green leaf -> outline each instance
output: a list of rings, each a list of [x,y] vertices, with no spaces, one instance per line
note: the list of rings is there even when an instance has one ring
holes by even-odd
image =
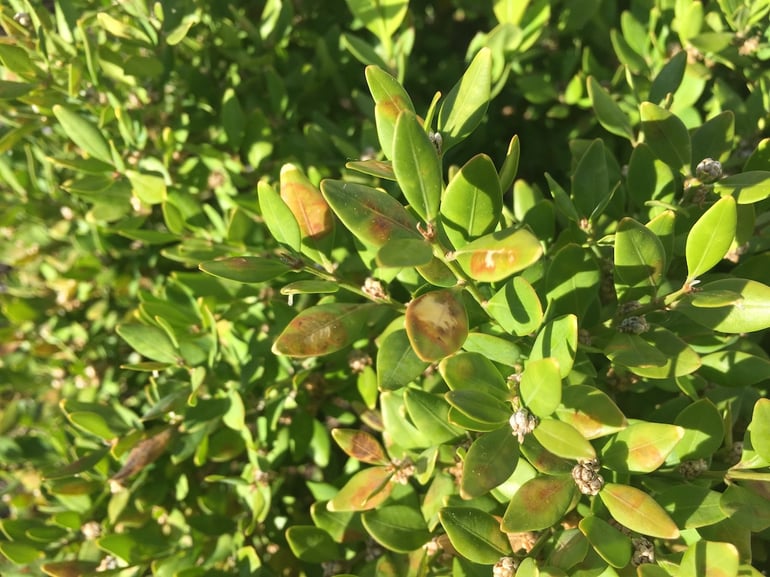
[[[440,208],[443,229],[454,248],[460,248],[479,237],[492,231],[499,221],[502,209],[502,192],[496,170],[492,161],[487,155],[479,154],[472,158],[454,174],[445,191]]]
[[[497,282],[525,269],[535,263],[541,257],[543,250],[539,240],[532,233],[525,229],[510,228],[485,235],[457,250],[453,254],[467,274],[475,280],[482,282]]]
[[[693,226],[687,237],[686,246],[686,258],[688,270],[687,282],[691,281],[708,271],[721,261],[729,250],[735,236],[737,225],[737,212],[735,199],[730,196],[725,196],[718,201],[705,212]]]
[[[54,577],[79,577],[97,572],[98,563],[89,561],[76,561],[64,561],[47,563],[41,564],[41,570],[47,575]]]
[[[701,362],[699,355],[685,342],[672,332],[662,327],[654,327],[639,337],[665,358],[665,363],[650,363],[645,365],[629,366],[634,374],[653,379],[661,379],[673,377],[678,377],[691,374],[700,368]],[[616,356],[613,360],[618,361]]]
[[[509,143],[504,160],[498,175],[500,189],[503,193],[507,191],[512,187],[518,170],[520,157],[520,142],[518,136],[514,135]]]
[[[722,494],[709,488],[691,484],[674,486],[665,488],[656,495],[658,501],[670,515],[677,525],[684,528],[695,528],[713,525],[727,518],[728,514],[721,509],[720,502]]]
[[[661,282],[666,262],[666,255],[663,246],[653,231],[631,218],[622,218],[615,233],[614,276],[615,286],[619,302],[625,302],[634,300],[653,299],[657,289]]]
[[[353,458],[365,463],[376,465],[386,465],[389,461],[381,445],[370,433],[360,430],[336,428],[331,430],[331,434],[335,441],[346,454]]]
[[[519,387],[521,398],[524,404],[531,412],[540,417],[546,417],[552,414],[561,402],[562,386],[559,364],[556,359],[549,357],[528,362],[522,375]]]
[[[529,434],[524,437],[524,441],[520,446],[521,453],[525,457],[527,462],[538,471],[546,475],[553,476],[570,475],[573,468],[574,462],[553,454],[545,448],[533,434]]]
[[[488,301],[486,309],[490,316],[498,322],[502,328],[512,335],[521,336],[530,334],[539,327],[543,319],[543,310],[538,296],[531,284],[520,275],[510,280]]]
[[[703,356],[699,374],[709,381],[728,387],[749,387],[770,378],[770,359],[738,350],[723,350]]]
[[[326,179],[321,184],[321,191],[334,212],[348,229],[361,241],[379,248],[389,240],[399,238],[416,239],[423,240],[417,229],[417,220],[395,199],[385,192],[363,185]]]
[[[614,363],[637,369],[642,368],[649,369],[647,368],[663,367],[667,365],[668,360],[665,355],[638,335],[623,333],[616,333],[607,344],[604,349],[604,354]]]
[[[460,348],[468,335],[468,318],[466,310],[457,292],[449,290],[439,290],[426,293],[410,301],[406,310],[405,328],[411,344],[415,352],[420,359],[427,362],[437,361],[448,356]]]
[[[735,135],[734,133],[735,115],[731,110],[726,110],[721,113],[709,119],[692,133],[692,173],[695,174],[695,169],[698,163],[707,158],[719,160],[724,160],[733,148]]]
[[[124,324],[117,327],[116,331],[120,337],[124,340],[135,350],[142,355],[148,358],[156,361],[177,364],[181,358],[179,353],[169,337],[164,331],[157,327],[148,325],[136,324]]]
[[[445,358],[439,365],[439,372],[451,390],[470,390],[484,392],[502,401],[508,399],[509,391],[504,378],[489,358],[479,352],[464,352]]]
[[[376,125],[379,141],[384,154],[389,159],[393,159],[393,147],[396,122],[401,112],[406,111],[414,113],[415,109],[409,96],[397,80],[379,67],[371,65],[366,68],[365,73],[367,82],[371,93],[375,101],[375,115]]]
[[[448,402],[459,411],[471,419],[487,425],[491,425],[493,429],[500,427],[509,420],[512,412],[504,403],[495,397],[485,392],[467,389],[459,389],[447,392],[445,396]]]
[[[227,88],[224,92],[221,108],[221,117],[222,127],[227,138],[227,142],[232,149],[238,150],[244,137],[246,125],[245,115],[236,93],[232,88]]]
[[[406,449],[419,448],[423,449],[432,446],[427,437],[406,418],[406,409],[403,389],[394,391],[385,391],[380,394],[380,407],[384,428],[388,433],[389,441],[398,447]]]
[[[731,543],[700,540],[688,547],[684,553],[677,573],[679,577],[709,577],[713,576],[726,577],[737,577],[739,573],[739,567],[740,561],[738,549]]]
[[[58,104],[53,106],[53,110],[54,114],[69,138],[89,155],[108,164],[113,165],[112,157],[107,141],[98,128],[75,112]]]
[[[35,84],[23,82],[16,82],[5,80],[0,80],[0,100],[13,100],[25,95],[32,91],[37,85]]]
[[[770,502],[767,497],[766,489],[760,484],[757,488],[758,492],[744,486],[733,483],[725,490],[720,499],[720,507],[730,519],[748,528],[752,532],[762,532],[770,527]]]
[[[604,204],[608,201],[610,194],[605,148],[601,139],[594,139],[579,159],[571,179],[571,199],[582,217],[590,217],[600,205]]]
[[[273,238],[278,242],[284,244],[296,252],[300,252],[302,235],[298,224],[292,212],[277,192],[265,181],[259,181],[258,186],[258,196],[261,212],[265,223]]]
[[[472,443],[465,457],[460,489],[461,495],[464,499],[470,499],[484,495],[507,480],[514,473],[519,457],[519,445],[509,425],[508,424],[480,436]]]
[[[566,475],[558,477],[536,477],[528,481],[519,488],[513,496],[505,512],[501,526],[502,530],[508,533],[514,533],[547,529],[560,522],[571,504],[576,490],[575,483],[571,477]]]
[[[380,390],[394,390],[405,386],[420,376],[430,363],[420,359],[414,351],[405,330],[399,329],[388,334],[383,340],[378,350],[376,362],[378,386]]]
[[[541,328],[534,343],[530,357],[530,361],[552,357],[556,360],[559,366],[560,376],[563,378],[567,377],[572,369],[577,349],[578,337],[578,324],[576,315],[566,315],[552,320]]]
[[[496,363],[510,367],[515,367],[519,361],[521,356],[521,351],[518,345],[507,338],[478,332],[470,332],[463,346],[464,351],[480,353],[484,355],[490,360]]]
[[[446,151],[469,135],[478,125],[486,113],[491,94],[492,53],[488,48],[482,48],[476,55],[462,77],[447,95],[440,108],[438,118],[438,129],[443,139],[443,150]]]
[[[334,542],[331,536],[324,530],[314,526],[298,525],[292,525],[286,531],[286,539],[294,556],[303,561],[310,563],[322,563],[341,558],[341,552],[338,544]]]
[[[629,194],[638,206],[643,207],[648,201],[657,200],[668,202],[673,201],[679,185],[673,170],[668,164],[656,158],[650,146],[644,143],[640,143],[634,149],[629,160],[628,173],[626,181]]]
[[[418,549],[430,539],[430,532],[419,510],[405,505],[393,505],[367,511],[362,516],[362,521],[365,529],[379,544],[389,550],[399,552],[408,552]]]
[[[691,148],[690,137],[686,127],[680,119],[669,111],[649,102],[643,102],[640,107],[640,112],[642,124],[642,130],[645,136],[645,141],[657,157],[676,171],[680,171],[689,166],[691,157]]]
[[[621,32],[613,28],[610,32],[610,40],[614,50],[620,62],[632,73],[638,75],[643,74],[648,75],[647,65],[644,59],[629,43]]]
[[[464,431],[460,428],[450,423],[448,417],[450,406],[442,396],[417,389],[407,389],[404,395],[405,405],[410,418],[414,424],[430,441],[434,445],[439,445],[456,439],[462,436]]]
[[[586,537],[598,555],[613,567],[619,568],[627,566],[631,559],[632,549],[631,539],[602,519],[593,515],[588,515],[579,522],[579,529]]]
[[[396,179],[391,162],[372,159],[360,161],[350,161],[345,164],[346,168],[365,174],[392,181],[395,181]]]
[[[599,291],[600,274],[598,265],[590,252],[575,244],[568,244],[559,250],[554,256],[548,267],[545,281],[548,306],[547,310],[550,316],[571,313],[578,317],[582,317],[590,305],[597,299]]]
[[[685,429],[681,427],[667,424],[646,422],[639,422],[630,425],[625,429],[617,434],[602,450],[601,461],[604,466],[610,469],[621,472],[648,473],[659,468],[685,435]]]
[[[18,542],[0,541],[0,552],[12,563],[17,565],[28,566],[38,560],[43,556],[42,552],[36,547],[23,543]]]
[[[396,238],[385,243],[379,250],[376,257],[377,265],[384,268],[389,267],[396,268],[413,267],[427,265],[433,260],[433,249],[431,245],[423,239],[411,238]]]
[[[712,330],[728,333],[740,333],[757,331],[770,327],[770,287],[755,281],[736,278],[728,278],[707,283],[699,287],[699,292],[689,294],[675,304],[674,310],[680,312],[695,322]],[[710,308],[706,308],[694,306],[693,301],[697,298],[702,298],[710,293],[724,294],[724,291],[740,294],[740,299],[726,306]]]
[[[593,439],[608,435],[623,429],[627,426],[626,418],[617,406],[607,394],[600,390],[586,385],[572,385],[563,388],[562,399],[562,404],[556,411],[556,416],[561,420],[571,425],[580,432],[585,439]]]
[[[433,222],[437,216],[442,189],[441,166],[437,151],[414,113],[407,111],[401,111],[396,122],[393,153],[393,167],[399,186],[410,205],[421,218],[427,222]]]
[[[587,90],[598,121],[608,132],[626,138],[633,143],[634,139],[634,134],[631,125],[627,116],[620,108],[609,93],[603,89],[599,83],[593,76],[589,76],[587,83]]]
[[[468,507],[444,507],[439,512],[439,519],[453,547],[460,555],[474,563],[485,565],[492,565],[498,562],[500,557],[511,554],[510,545],[506,536],[501,532],[499,520],[486,512]]]
[[[749,171],[729,176],[714,183],[714,191],[721,195],[732,195],[738,204],[748,204],[760,202],[770,196],[770,172],[766,171]]]
[[[290,271],[291,267],[277,260],[260,257],[232,257],[229,258],[201,263],[198,269],[214,276],[244,283],[261,283],[280,276]]]
[[[753,446],[757,453],[765,460],[770,461],[770,400],[765,398],[760,398],[754,406],[751,424]]]
[[[45,479],[57,479],[79,475],[81,473],[90,470],[108,454],[110,449],[109,447],[104,447],[93,451],[61,468],[51,469],[44,474]]]
[[[282,295],[305,294],[332,294],[338,292],[339,286],[336,282],[321,280],[304,280],[293,282],[283,286],[280,291]]]
[[[397,31],[407,12],[408,0],[346,0],[347,5],[354,16],[383,43],[387,43],[388,39]]]
[[[394,485],[390,482],[393,472],[388,466],[375,466],[360,470],[354,474],[327,505],[328,510],[332,512],[363,511],[375,508],[382,504],[389,497]]]
[[[84,411],[74,411],[67,414],[68,419],[77,427],[96,436],[107,441],[115,439],[117,435],[109,426],[106,420],[100,413]]]
[[[380,307],[375,304],[368,303],[358,304],[328,303],[311,307],[300,312],[281,333],[271,348],[274,353],[294,357],[308,357],[329,354],[344,348],[361,336],[361,330],[371,319],[372,313]]]
[[[594,459],[596,455],[594,448],[576,429],[567,423],[553,419],[543,419],[533,431],[533,435],[544,448],[552,454],[565,459],[584,460]]]
[[[709,460],[722,444],[725,432],[722,417],[716,406],[708,399],[700,399],[683,409],[674,420],[674,424],[683,428],[685,432],[683,437],[676,447],[676,453],[681,461],[703,458]]]
[[[635,487],[611,483],[607,483],[599,493],[600,498],[611,514],[618,522],[633,531],[654,537],[665,539],[675,539],[679,537],[679,530],[663,508],[648,495]]]
[[[667,95],[676,93],[682,82],[687,62],[687,51],[681,51],[671,56],[654,79],[650,88],[649,99],[652,103],[659,104],[665,99]]]

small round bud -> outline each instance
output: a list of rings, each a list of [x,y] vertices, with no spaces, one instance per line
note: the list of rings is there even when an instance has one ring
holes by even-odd
[[[696,165],[696,177],[702,182],[707,184],[712,183],[722,177],[723,171],[722,166],[720,162],[711,158],[706,158]]]
[[[538,423],[537,417],[529,413],[528,409],[522,408],[514,413],[509,420],[509,423],[512,429],[513,434],[517,436],[519,443],[523,443],[525,436],[534,430]]]
[[[25,28],[29,28],[32,24],[31,18],[29,13],[25,12],[18,12],[14,15],[13,20],[15,21],[21,26]]]
[[[591,495],[596,495],[600,491],[604,484],[604,479],[599,473],[600,465],[597,459],[581,460],[572,468],[572,477],[582,494]]]
[[[441,154],[442,150],[443,142],[443,138],[439,132],[431,132],[429,135],[429,139],[436,149],[439,155]]]
[[[514,577],[516,571],[518,567],[518,563],[516,559],[512,557],[503,557],[493,566],[493,577]]]
[[[621,332],[635,334],[643,334],[649,330],[649,325],[644,316],[631,316],[622,320],[618,328]]]
[[[634,566],[638,566],[642,564],[655,562],[655,557],[653,544],[645,538],[642,537],[638,538],[632,538],[633,551],[632,562]]]
[[[680,464],[679,470],[683,477],[689,480],[699,477],[704,472],[708,470],[708,464],[703,458],[695,460],[685,461]]]

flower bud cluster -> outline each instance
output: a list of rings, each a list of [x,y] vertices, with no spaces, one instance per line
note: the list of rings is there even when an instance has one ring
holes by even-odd
[[[604,479],[599,473],[600,465],[597,459],[581,460],[572,468],[572,476],[581,493],[588,495],[596,495],[600,491],[604,484]]]
[[[509,421],[513,434],[517,436],[519,443],[523,443],[525,436],[534,430],[538,423],[537,417],[533,415],[525,408],[520,408],[512,415]]]

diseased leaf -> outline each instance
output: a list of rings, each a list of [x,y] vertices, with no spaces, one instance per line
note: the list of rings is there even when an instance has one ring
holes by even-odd
[[[467,313],[458,293],[448,290],[430,291],[411,301],[407,306],[405,327],[410,341],[415,352],[422,361],[438,361],[458,350],[462,345],[468,334],[468,320]]]

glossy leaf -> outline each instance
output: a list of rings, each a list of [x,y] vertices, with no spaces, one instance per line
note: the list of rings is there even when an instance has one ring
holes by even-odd
[[[700,368],[701,363],[699,355],[686,343],[671,331],[661,327],[655,327],[644,334],[640,337],[657,352],[665,357],[665,362],[661,364],[653,364],[633,366],[628,365],[634,373],[647,378],[658,379],[683,376],[691,374]]]
[[[493,426],[492,428],[496,428],[507,422],[511,415],[511,410],[500,400],[484,392],[468,389],[452,390],[446,393],[446,398],[449,403],[459,411],[474,420]]]
[[[199,269],[214,276],[244,283],[261,283],[282,275],[290,271],[291,267],[278,260],[261,257],[232,257],[229,258],[201,263]]]
[[[443,359],[439,365],[440,374],[451,390],[470,390],[483,392],[502,401],[508,400],[509,392],[505,380],[500,372],[488,358],[481,353],[469,352],[465,352]]]
[[[346,168],[365,174],[388,180],[395,181],[396,179],[391,162],[369,159],[370,160],[354,161],[350,161],[345,164]]]
[[[54,114],[67,135],[74,143],[91,157],[112,165],[113,161],[107,141],[100,130],[90,122],[72,110],[56,103],[52,109]]]
[[[502,530],[508,533],[514,533],[547,529],[560,522],[570,507],[577,489],[573,480],[570,476],[553,477],[543,476],[534,478],[528,481],[516,491],[505,512],[501,526]]]
[[[499,561],[500,557],[510,554],[510,545],[507,538],[500,529],[500,522],[493,516],[483,511],[468,507],[444,507],[439,512],[439,518],[453,547],[460,555],[474,563],[485,565],[493,565]]]
[[[691,153],[690,137],[686,127],[680,119],[669,111],[649,102],[643,102],[640,107],[640,112],[642,124],[642,130],[645,136],[645,141],[657,157],[675,170],[679,171],[690,165]]]
[[[770,172],[766,171],[748,171],[741,173],[729,176],[714,183],[714,191],[724,196],[728,195],[732,195],[738,204],[749,204],[759,202],[770,196]]]
[[[314,526],[298,525],[292,525],[286,531],[286,539],[294,556],[303,561],[310,563],[322,563],[334,560],[340,558],[341,554],[338,544],[334,542],[329,534],[324,530]]]
[[[626,114],[620,108],[611,96],[599,83],[593,76],[589,76],[587,84],[588,94],[595,112],[598,121],[607,131],[618,136],[624,137],[633,142],[634,136],[631,125]]]
[[[470,332],[463,346],[464,351],[479,353],[485,355],[490,361],[509,367],[515,367],[521,358],[521,350],[519,346],[507,338],[478,332]]]
[[[573,315],[567,315],[557,318],[544,325],[538,334],[532,349],[530,360],[542,359],[552,357],[557,361],[561,377],[565,378],[570,372],[574,363],[578,340],[578,330],[577,317]]]
[[[737,213],[735,199],[729,195],[718,201],[702,215],[694,225],[687,236],[686,249],[686,256],[688,272],[688,281],[695,279],[712,268],[721,261],[730,248],[736,233],[737,221]]]
[[[571,313],[581,318],[590,305],[598,296],[600,276],[598,265],[590,252],[574,244],[568,244],[558,251],[554,256],[547,269],[546,282],[548,309],[551,315]]]
[[[479,237],[492,231],[498,222],[502,209],[502,192],[494,164],[488,156],[480,154],[470,159],[451,179],[442,198],[440,209],[443,229],[454,248],[460,248]]]
[[[286,164],[281,168],[280,183],[280,196],[294,216],[302,236],[302,243],[312,249],[323,252],[328,250],[333,237],[334,229],[334,218],[329,205],[321,193],[302,172],[299,168],[291,164]]]
[[[138,324],[125,324],[117,326],[116,332],[135,350],[144,356],[155,361],[171,363],[175,364],[180,360],[180,355],[168,335],[162,330],[154,326]]]
[[[438,117],[438,129],[443,138],[443,148],[445,152],[469,135],[478,125],[485,115],[491,94],[492,53],[488,48],[482,48],[476,55],[462,77],[448,93],[441,106]]]
[[[589,145],[578,161],[571,179],[571,199],[582,217],[590,217],[602,204],[606,205],[610,195],[608,170],[606,160],[606,153],[602,139],[595,139]]]
[[[519,445],[509,425],[507,424],[502,427],[481,435],[470,446],[464,460],[460,491],[463,498],[468,499],[482,496],[508,479],[513,473],[518,462],[519,454]]]
[[[766,460],[770,462],[770,400],[763,398],[756,401],[754,406],[751,424],[752,430],[752,440],[754,449]]]
[[[362,521],[366,530],[377,542],[388,550],[399,552],[408,552],[420,548],[431,537],[425,521],[418,509],[404,505],[393,505],[379,508],[365,512],[362,516]]]
[[[720,499],[722,494],[707,487],[703,487],[691,484],[678,485],[665,488],[656,495],[656,500],[661,504],[678,526],[685,528],[695,528],[713,525],[727,518],[728,514],[720,507]]]
[[[539,241],[532,233],[525,229],[516,229],[510,228],[483,236],[457,250],[453,254],[464,270],[472,279],[482,282],[496,282],[504,279],[532,265],[541,257],[543,249]]]
[[[328,303],[314,306],[304,310],[291,321],[278,337],[272,347],[273,353],[295,357],[308,357],[329,354],[345,347],[361,336],[361,327],[367,324],[378,305],[366,303],[360,304]]]
[[[767,498],[766,484],[756,491],[741,485],[733,483],[723,492],[720,501],[720,507],[729,518],[748,528],[753,532],[762,532],[770,527],[770,502]]]
[[[348,229],[363,242],[380,248],[389,240],[399,238],[422,240],[421,236],[417,229],[417,220],[395,199],[384,191],[358,184],[326,179],[321,182],[321,191],[334,212]]]
[[[665,99],[668,94],[674,94],[681,85],[687,63],[687,54],[684,50],[671,56],[654,79],[650,88],[649,99],[652,103],[658,104]]]
[[[379,506],[389,497],[394,485],[389,481],[393,473],[389,467],[381,466],[375,466],[363,469],[354,474],[327,505],[328,510],[333,512],[356,511],[365,511]]]
[[[380,390],[393,390],[403,387],[421,375],[424,370],[428,367],[429,363],[420,359],[414,351],[405,330],[399,329],[388,334],[383,340],[378,350],[376,363],[378,384]]]
[[[694,543],[685,551],[680,564],[678,573],[679,577],[737,577],[739,573],[739,567],[740,561],[738,549],[732,543],[718,542],[713,542],[702,540]]]
[[[707,399],[701,399],[688,406],[679,413],[674,421],[675,425],[683,428],[685,432],[683,437],[676,447],[676,452],[681,461],[703,458],[708,460],[721,446],[724,438],[724,425],[721,414],[713,403]]]
[[[602,451],[601,461],[604,466],[615,471],[625,472],[646,473],[651,472],[660,467],[679,442],[684,437],[685,431],[682,427],[661,423],[640,422],[629,425],[625,430],[619,432]]]
[[[667,164],[657,158],[648,144],[640,142],[633,150],[628,166],[628,173],[626,181],[629,194],[638,206],[644,206],[648,201],[657,200],[668,202],[673,200],[677,191],[678,185],[674,170]]]
[[[258,184],[258,195],[261,212],[266,226],[275,240],[286,245],[296,252],[300,252],[302,235],[298,224],[292,212],[277,192],[267,182],[261,181]]]
[[[376,258],[378,266],[383,267],[401,268],[406,267],[415,267],[429,264],[433,258],[433,249],[429,243],[422,239],[410,238],[396,238],[385,243],[379,250]]]
[[[520,157],[520,142],[518,136],[514,135],[509,143],[504,160],[498,175],[500,189],[503,193],[507,191],[512,187],[518,170]]]
[[[623,218],[619,224],[615,236],[614,271],[615,286],[619,301],[641,300],[645,298],[653,298],[661,281],[666,262],[666,256],[663,246],[653,231],[631,218]]]
[[[463,435],[463,430],[449,422],[448,417],[450,406],[442,396],[432,393],[425,392],[418,389],[407,389],[404,395],[405,405],[410,418],[417,428],[430,440],[434,446],[454,440]]]
[[[282,295],[305,294],[333,294],[339,290],[339,285],[333,281],[315,280],[303,280],[290,283],[283,286],[280,291]]]
[[[730,333],[740,333],[757,331],[770,327],[770,287],[755,281],[736,278],[727,278],[700,285],[698,292],[689,294],[676,304],[675,309],[697,323],[710,329],[721,332]],[[727,306],[706,308],[694,306],[693,300],[714,293],[721,295],[724,291],[739,294],[741,298]]]
[[[524,437],[524,441],[520,446],[521,454],[525,457],[527,462],[538,471],[549,476],[569,475],[574,465],[574,461],[560,457],[547,450],[540,442],[534,434],[529,434]]]
[[[361,430],[336,428],[331,431],[333,437],[336,442],[345,453],[351,457],[365,463],[376,465],[386,465],[389,461],[385,454],[384,450],[380,444],[370,433]]]
[[[579,529],[586,537],[598,555],[613,567],[621,568],[626,566],[631,559],[632,545],[630,538],[619,531],[604,520],[592,514],[583,518],[579,523]]]
[[[579,460],[589,460],[596,458],[596,453],[592,445],[573,427],[567,423],[553,419],[542,419],[533,432],[534,436],[547,451],[561,458]]]
[[[364,26],[383,42],[394,34],[401,24],[407,12],[408,0],[346,0],[347,5],[354,16],[362,22]]]
[[[604,354],[615,363],[636,369],[643,368],[650,368],[665,367],[669,361],[664,354],[638,335],[625,333],[616,333],[610,340],[604,348]]]
[[[540,417],[546,417],[552,414],[561,402],[562,386],[559,364],[554,358],[548,357],[543,359],[533,360],[527,363],[521,377],[519,388],[522,401],[527,408],[534,414]]]
[[[614,518],[620,523],[633,531],[654,537],[665,539],[676,539],[679,535],[679,530],[663,508],[651,497],[642,491],[634,487],[612,483],[607,483],[599,493],[602,501]]]
[[[626,418],[617,406],[607,394],[600,390],[586,385],[572,385],[563,388],[562,405],[556,409],[556,416],[561,420],[571,425],[580,432],[583,437],[590,440],[611,434],[623,429],[627,426]]]
[[[488,302],[486,308],[491,317],[495,319],[505,331],[513,335],[522,336],[530,334],[540,326],[543,318],[543,310],[538,295],[530,283],[521,276],[516,276],[505,284]]]
[[[395,127],[393,157],[393,168],[398,184],[409,204],[420,217],[427,222],[433,222],[438,214],[439,204],[443,186],[440,161],[436,149],[414,113],[403,110],[399,115]]]
[[[420,359],[428,362],[440,360],[458,350],[462,345],[468,333],[468,317],[464,306],[457,293],[449,290],[439,290],[426,293],[414,299],[407,305],[405,327],[411,344],[415,352]]]

